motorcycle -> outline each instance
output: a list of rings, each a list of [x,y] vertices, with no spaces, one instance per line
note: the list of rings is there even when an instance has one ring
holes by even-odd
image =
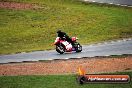
[[[64,37],[64,39],[62,39],[59,37],[58,36],[55,40],[54,45],[56,45],[56,51],[61,54],[65,53],[66,52],[73,52],[71,51],[81,52],[82,50],[82,46],[75,40],[79,40],[78,39],[77,37],[72,37],[71,39],[73,43],[72,45],[71,43],[66,41]]]

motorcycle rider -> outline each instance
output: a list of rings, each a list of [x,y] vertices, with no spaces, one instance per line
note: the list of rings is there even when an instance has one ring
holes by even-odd
[[[65,39],[68,43],[69,41],[73,46],[74,44],[72,40],[66,33],[61,31],[62,30],[58,30],[57,33],[59,38],[60,36],[61,39]]]

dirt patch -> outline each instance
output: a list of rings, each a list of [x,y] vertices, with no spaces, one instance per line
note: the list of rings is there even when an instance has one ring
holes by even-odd
[[[125,71],[132,70],[132,57],[126,57],[124,58],[87,58],[77,59],[63,60],[47,61],[41,62],[25,63],[2,64],[0,66],[0,75],[40,75],[57,74],[77,74],[79,66],[81,66],[87,71],[85,72],[90,74],[99,73],[110,72]]]
[[[32,4],[23,3],[11,2],[0,2],[0,8],[14,9],[30,9],[34,8],[34,5]]]

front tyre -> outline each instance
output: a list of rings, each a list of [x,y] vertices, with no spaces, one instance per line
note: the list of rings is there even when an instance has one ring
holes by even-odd
[[[65,52],[65,48],[61,45],[57,45],[56,47],[56,51],[61,54],[63,54]]]

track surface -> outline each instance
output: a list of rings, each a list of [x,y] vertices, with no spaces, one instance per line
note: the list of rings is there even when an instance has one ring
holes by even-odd
[[[1,55],[0,58],[0,63],[18,62],[29,61],[33,61],[46,60],[61,59],[77,58],[86,57],[104,56],[115,55],[130,54],[132,54],[132,39],[129,39],[125,40],[121,40],[108,42],[95,44],[91,45],[84,45],[83,47],[83,51],[80,53],[76,53],[74,52],[70,53],[66,53],[62,55],[58,54],[55,50],[45,51],[38,51],[27,53],[23,53],[8,55]]]
[[[92,2],[105,3],[118,5],[123,5],[132,6],[132,0],[83,0],[85,1]]]

